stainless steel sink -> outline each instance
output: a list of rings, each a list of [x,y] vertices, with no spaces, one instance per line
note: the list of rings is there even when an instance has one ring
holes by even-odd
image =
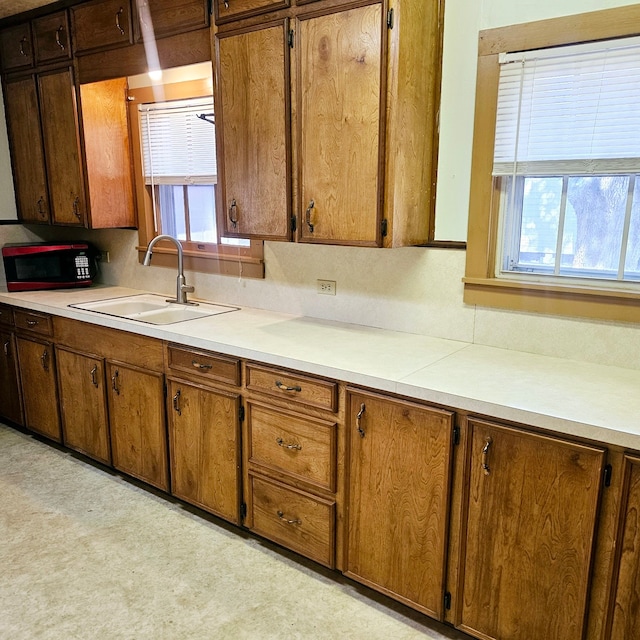
[[[139,294],[120,298],[111,298],[91,302],[70,304],[69,307],[142,322],[159,325],[170,324],[237,311],[238,307],[206,303],[197,303],[185,305],[166,300],[163,296],[152,294]]]

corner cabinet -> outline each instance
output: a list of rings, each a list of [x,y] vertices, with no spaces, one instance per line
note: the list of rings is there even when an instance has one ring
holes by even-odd
[[[261,19],[231,21],[232,0],[224,13],[220,4],[217,9],[219,27],[216,35],[218,144],[225,233],[231,236],[297,240],[303,242],[373,246],[398,246],[427,242],[434,194],[435,120],[439,87],[439,63],[441,18],[439,1],[419,3],[398,0],[391,9],[382,1],[337,6],[328,2],[301,3]],[[256,86],[243,80],[261,70]],[[268,2],[260,6],[246,6],[247,12],[268,7]],[[238,2],[238,17],[244,15]]]

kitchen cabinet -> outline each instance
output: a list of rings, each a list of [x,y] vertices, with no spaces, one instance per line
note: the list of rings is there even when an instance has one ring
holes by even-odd
[[[630,455],[625,457],[622,507],[620,515],[614,575],[614,582],[609,619],[606,636],[611,640],[623,640],[640,637],[640,528],[639,524],[640,504],[640,457]]]
[[[240,383],[240,362],[236,359],[170,344],[167,349],[169,446],[171,471],[171,493],[177,497],[236,524],[240,524],[240,398],[238,387]]]
[[[14,310],[14,316],[17,333],[17,348],[21,387],[24,406],[24,427],[57,442],[62,441],[59,413],[54,348],[51,339],[53,334],[51,318],[47,315],[19,310]]]
[[[368,2],[354,7],[319,1],[299,4],[263,19],[225,21],[218,6],[218,29],[216,34],[218,150],[226,235],[281,238],[283,231],[299,242],[376,246],[400,246],[429,242],[434,197],[437,111],[442,19],[439,2],[397,2],[387,13],[385,2]],[[266,71],[260,78],[273,90],[267,92],[244,81],[262,62]],[[258,115],[269,114],[267,123],[259,122]],[[261,51],[267,51],[268,64],[260,59]],[[287,207],[280,204],[285,191]],[[280,177],[290,162],[285,178]]]
[[[30,22],[25,22],[20,24],[5,28],[0,31],[0,62],[4,72],[33,67],[35,58],[34,56],[32,35]]]
[[[56,356],[62,430],[65,445],[105,464],[111,465],[111,457],[105,384],[105,371],[103,358],[78,352],[59,346],[56,349]]]
[[[222,24],[222,23],[271,11],[277,9],[289,7],[291,3],[290,0],[213,0],[213,4],[216,24]]]
[[[132,16],[130,0],[95,0],[70,7],[72,23],[74,47],[75,55],[81,55],[101,50],[131,45],[133,41]]]
[[[209,21],[208,0],[136,0],[135,4],[137,19],[137,41],[144,40],[145,36],[156,38],[160,38],[187,32],[192,30],[209,27]]]
[[[69,35],[69,20],[67,11],[61,11],[32,20],[33,30],[35,43],[35,50],[36,66],[59,61],[70,60],[72,56],[71,47],[71,43]]]
[[[591,561],[606,450],[480,420],[472,419],[469,423],[468,485],[466,489],[461,558],[462,575],[459,595],[455,596],[457,617],[456,626],[478,637],[519,639],[542,638],[578,639],[583,637],[588,600]]]
[[[8,306],[0,305],[0,416],[16,424],[22,425],[23,421],[21,391],[19,383],[19,377],[13,315],[13,310]]]
[[[351,389],[348,394],[347,426],[350,452],[348,472],[348,498],[346,575],[441,620],[443,612],[449,502],[450,471],[452,462],[454,416],[452,412]]]
[[[335,413],[338,409],[337,384],[333,381],[303,375],[295,372],[265,367],[251,363],[246,366],[246,386],[251,395],[246,403],[246,419],[243,427],[246,518],[244,524],[256,533],[329,567],[336,567],[338,449],[339,427]]]

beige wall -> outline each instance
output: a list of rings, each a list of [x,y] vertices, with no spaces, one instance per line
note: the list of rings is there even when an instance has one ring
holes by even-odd
[[[266,279],[258,280],[187,273],[188,281],[196,286],[196,296],[217,301],[339,321],[348,322],[587,361],[640,368],[640,326],[636,326],[488,310],[465,306],[462,301],[463,251],[416,248],[385,250],[275,243],[265,243]],[[627,4],[619,0],[446,0],[443,94],[436,233],[439,239],[464,240],[466,236],[477,39],[478,29]],[[137,232],[123,230],[92,232],[42,229],[38,233],[44,237],[91,238],[100,248],[110,251],[112,262],[103,266],[102,279],[106,282],[171,294],[175,288],[175,270],[138,265],[136,252]],[[317,278],[337,280],[336,297],[316,294]],[[0,242],[18,241],[24,233],[20,227],[0,227]]]

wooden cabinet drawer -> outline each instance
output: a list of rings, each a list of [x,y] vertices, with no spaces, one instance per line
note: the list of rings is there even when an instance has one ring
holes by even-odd
[[[11,307],[4,305],[0,305],[0,325],[8,327],[14,326],[14,317],[13,310]]]
[[[246,382],[247,389],[260,392],[275,397],[281,398],[301,404],[335,412],[337,408],[337,383],[284,370],[253,365],[247,365]]]
[[[215,18],[216,23],[218,24],[241,18],[247,17],[290,6],[290,0],[213,0],[214,4]]]
[[[248,402],[247,407],[248,442],[250,463],[281,472],[316,486],[327,491],[335,491],[335,477],[336,445],[337,427],[336,423],[310,418]]]
[[[41,335],[50,336],[53,334],[52,321],[50,316],[32,311],[26,311],[15,309],[14,312],[14,319],[16,328],[33,332]]]
[[[129,0],[98,0],[91,2],[85,2],[71,8],[75,53],[83,53],[127,45],[132,43],[132,30],[131,9]]]
[[[71,59],[71,51],[69,33],[69,26],[68,15],[66,11],[60,11],[34,20],[33,25],[36,59],[38,64],[67,59]]]
[[[252,528],[255,532],[332,569],[334,565],[335,503],[286,486],[259,476],[250,474],[251,492],[252,496],[250,517],[253,524]]]
[[[205,351],[193,350],[188,348],[169,344],[168,349],[168,367],[173,371],[179,371],[209,379],[234,385],[240,385],[240,360]]]
[[[31,30],[30,23],[27,22],[7,28],[0,31],[0,62],[4,71],[23,68],[28,68],[33,66],[34,60]]]
[[[208,0],[137,0],[138,32],[137,39],[141,41],[146,33],[154,37],[159,38],[207,27],[209,23]]]

